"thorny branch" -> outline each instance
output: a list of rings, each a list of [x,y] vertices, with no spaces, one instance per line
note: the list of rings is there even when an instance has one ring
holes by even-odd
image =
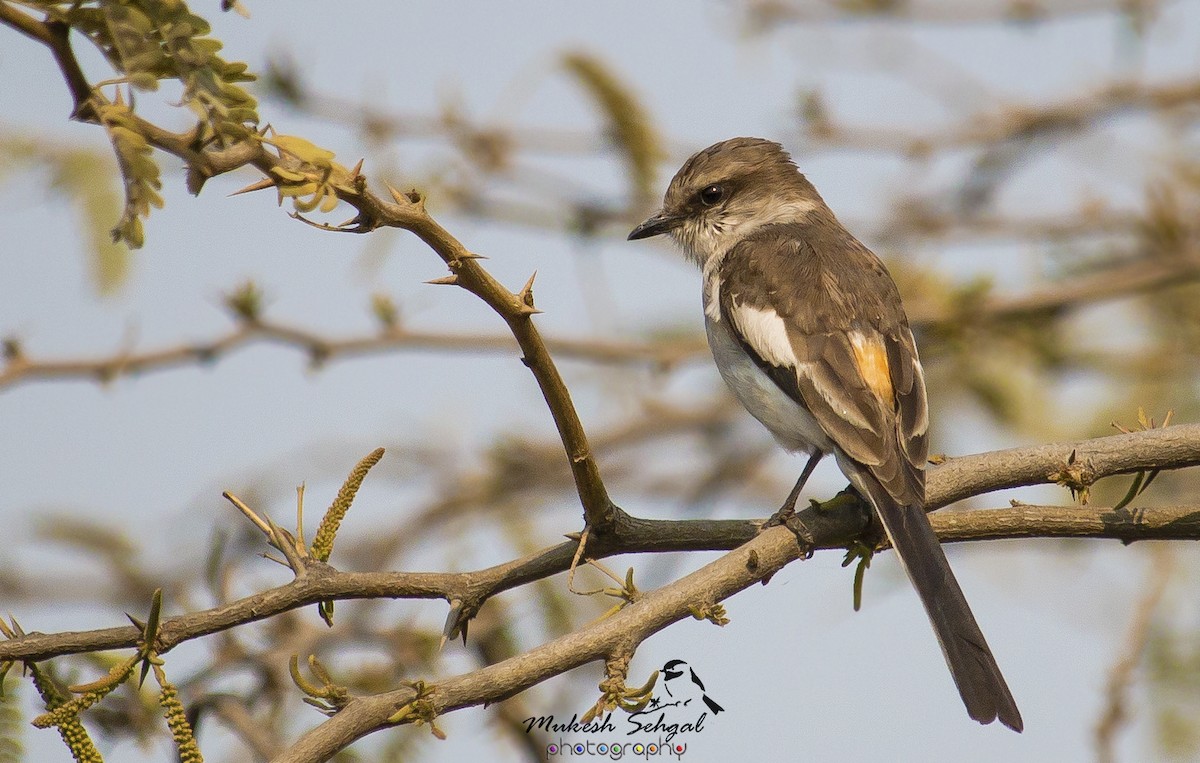
[[[458,600],[470,614],[497,593],[566,571],[578,545],[568,541],[511,562],[468,573],[345,573],[311,561],[303,579],[206,611],[164,619],[160,628],[160,652],[165,652],[182,642],[328,599],[398,598]],[[999,489],[1049,483],[1073,453],[1077,464],[1085,464],[1087,481],[1148,468],[1176,469],[1200,465],[1200,425],[1183,425],[1087,440],[1014,449],[954,458],[929,469],[927,492],[930,509]],[[1200,506],[1128,508],[1118,511],[1103,507],[1017,505],[1009,508],[933,513],[930,518],[944,542],[1025,537],[1078,537],[1111,538],[1127,542],[1152,539],[1200,539]],[[590,559],[621,554],[736,549],[759,538],[760,522],[748,520],[650,520],[621,514],[608,535],[594,536],[585,551]],[[126,627],[52,635],[31,634],[19,640],[0,641],[0,660],[40,660],[56,655],[125,647],[136,644],[137,629]],[[864,529],[866,517],[861,511],[824,512],[808,508],[801,520],[812,536],[814,549],[840,548]]]
[[[819,111],[807,126],[805,154],[845,150],[871,151],[923,158],[933,153],[992,146],[1017,138],[1028,140],[1043,134],[1058,134],[1078,130],[1129,111],[1172,112],[1200,106],[1200,80],[1190,77],[1154,84],[1131,81],[1112,82],[1068,101],[1045,105],[1003,105],[988,114],[939,131],[862,128],[838,123]],[[380,139],[425,139],[450,137],[458,143],[493,145],[495,150],[574,155],[588,155],[613,148],[613,141],[596,132],[523,126],[516,128],[498,123],[472,123],[460,115],[444,116],[388,114],[369,104],[359,104],[332,93],[309,93],[290,68],[277,68],[271,73],[288,84],[276,92],[302,111],[322,119],[359,128]],[[670,148],[669,161],[679,165],[694,150],[681,144]]]
[[[516,155],[558,154],[590,155],[602,150],[620,150],[608,135],[579,130],[558,130],[473,120],[453,110],[440,116],[387,113],[370,104],[351,102],[335,94],[310,92],[291,64],[275,63],[267,76],[273,93],[307,114],[352,127],[379,140],[438,138],[452,143],[472,170],[469,182],[439,181],[446,200],[475,215],[519,225],[560,229],[566,226],[586,232],[626,232],[631,221],[643,212],[641,199],[596,203],[596,190],[580,187],[577,179],[555,176],[517,164]],[[877,128],[843,124],[827,111],[819,92],[810,93],[801,109],[800,161],[807,162],[826,153],[846,151],[886,153],[918,162],[953,152],[976,149],[982,153],[962,187],[962,197],[986,195],[996,179],[1020,160],[1129,112],[1192,119],[1200,108],[1200,80],[1191,77],[1162,82],[1114,81],[1070,100],[1048,103],[1005,103],[946,128],[909,131],[895,127]],[[983,240],[996,237],[1035,241],[1057,241],[1136,232],[1143,221],[1136,214],[1086,205],[1075,214],[1052,217],[1015,218],[990,214],[976,205],[967,216],[933,208],[927,201],[903,200],[889,219],[851,220],[850,229],[865,232],[867,240],[883,244],[905,244],[914,239]],[[480,188],[480,177],[495,176],[526,191],[527,200],[500,199]],[[694,147],[674,146],[669,151],[671,165],[679,165]],[[830,6],[827,11],[844,16],[846,8]]]
[[[364,233],[383,227],[401,228],[415,234],[445,261],[452,274],[441,282],[460,286],[480,298],[504,319],[522,351],[523,360],[537,380],[565,447],[588,525],[601,530],[611,524],[617,510],[609,498],[567,388],[531,316],[538,312],[533,306],[532,277],[521,292],[513,292],[502,285],[477,263],[480,256],[470,251],[427,213],[423,198],[415,191],[405,194],[393,191],[391,202],[368,191],[366,178],[354,171],[351,188],[337,188],[338,198],[356,208],[359,214],[348,225],[335,230]],[[225,148],[197,149],[193,133],[171,133],[133,113],[131,121],[150,144],[187,162],[191,175],[208,178],[249,165],[259,169],[268,179],[284,161],[262,142],[244,141]],[[0,2],[0,18],[50,47],[67,83],[87,82],[71,49],[65,28],[59,35],[52,24],[40,22]],[[72,94],[76,101],[75,118],[93,122],[91,103],[104,97],[90,86],[84,92],[72,85]]]
[[[295,348],[308,356],[315,366],[338,360],[407,351],[427,351],[481,353],[510,353],[517,347],[511,335],[459,334],[412,329],[401,326],[387,327],[380,331],[357,336],[331,337],[306,328],[262,320],[241,323],[223,335],[213,339],[142,351],[119,351],[106,357],[67,359],[38,359],[31,357],[15,338],[8,340],[6,364],[0,372],[0,389],[38,380],[69,380],[78,379],[108,382],[120,377],[214,362],[247,346],[260,342]],[[545,345],[557,357],[604,364],[642,364],[668,368],[703,357],[707,350],[702,338],[645,342],[598,339],[546,338]]]
[[[1173,469],[1193,465],[1200,453],[1197,449],[1200,426],[1193,424],[1123,434],[1072,443],[1051,444],[997,451],[991,453],[950,458],[930,470],[927,491],[927,510],[933,510],[981,493],[1033,484],[1039,480],[1033,475],[1051,475],[1073,462],[1081,486],[1086,487],[1102,476],[1161,468]]]
[[[124,350],[99,358],[47,359],[32,358],[15,337],[4,341],[4,365],[0,372],[0,390],[36,380],[88,379],[106,383],[120,377],[213,362],[255,342],[263,342],[296,348],[308,355],[314,366],[337,360],[406,351],[474,352],[485,353],[509,352],[514,348],[512,337],[499,335],[457,334],[410,329],[400,325],[385,326],[378,332],[359,336],[329,337],[305,328],[255,318],[244,320],[222,337],[145,351]],[[1016,296],[993,296],[972,309],[972,317],[977,320],[1023,319],[1046,313],[1080,309],[1089,305],[1200,279],[1200,252],[1168,259],[1123,263],[1066,283]],[[543,338],[546,349],[555,356],[600,364],[624,365],[637,364],[665,370],[708,358],[708,350],[702,336],[650,341],[595,339]],[[913,327],[920,332],[952,327],[962,320],[960,315],[947,313],[946,308],[915,301],[910,308]],[[928,347],[925,355],[935,356],[937,347]]]
[[[336,715],[310,732],[276,760],[325,760],[356,739],[394,723],[399,711],[419,697],[431,714],[500,700],[572,667],[627,651],[658,630],[759,581],[810,550],[798,546],[793,535],[777,528],[760,534],[757,522],[699,520],[674,522],[633,518],[612,505],[566,388],[550,356],[550,350],[599,360],[661,362],[660,348],[546,341],[533,324],[532,279],[517,293],[505,288],[480,267],[475,256],[427,214],[420,194],[391,192],[391,201],[368,190],[367,179],[355,169],[350,187],[338,188],[338,198],[359,211],[347,225],[324,229],[364,233],[384,226],[414,232],[446,262],[452,274],[439,282],[461,286],[482,299],[506,321],[543,393],[559,430],[589,527],[594,529],[585,550],[589,559],[625,553],[717,549],[734,551],[674,584],[649,593],[610,618],[531,651],[441,683],[352,698]],[[207,610],[162,620],[156,645],[162,653],[183,642],[323,601],[365,598],[439,598],[452,602],[451,625],[462,626],[495,594],[566,570],[579,545],[570,541],[495,567],[468,573],[348,573],[292,554],[288,560],[298,574],[293,582]],[[1058,481],[1075,489],[1106,476],[1148,469],[1181,468],[1200,464],[1200,426],[1183,426],[1073,443],[1056,444],[957,458],[929,471],[930,508],[1000,488]],[[211,358],[252,341],[274,341],[301,348],[317,361],[336,355],[433,344],[468,349],[499,349],[503,337],[457,338],[392,329],[374,337],[333,341],[305,331],[251,319],[213,342],[109,359],[58,363],[29,360],[13,345],[0,385],[25,378],[82,375],[105,377]],[[1116,538],[1126,542],[1151,538],[1200,538],[1200,507],[1111,508],[1015,505],[1011,508],[933,514],[934,527],[945,541],[1039,536]],[[1021,317],[1136,292],[1197,276],[1192,254],[1155,271],[1114,269],[1068,289],[985,303],[999,317]],[[1112,89],[1075,104],[1073,113],[1005,113],[1003,123],[975,125],[981,133],[963,139],[987,142],[1072,127],[1074,118],[1097,119],[1131,106],[1170,109],[1191,104],[1200,97],[1182,86],[1175,93]],[[269,176],[282,160],[259,142],[200,148],[194,133],[171,133],[133,115],[134,126],[153,146],[184,159],[194,177],[205,178],[250,165]],[[73,95],[76,119],[94,121],[93,109],[104,97],[87,82],[71,50],[65,25],[39,22],[0,0],[0,20],[50,48]],[[43,660],[52,656],[137,645],[139,629],[126,627],[78,633],[28,634],[0,643],[0,660]],[[866,516],[860,511],[821,513],[809,508],[799,518],[817,548],[839,547],[862,531]],[[917,321],[936,322],[939,316],[917,312]],[[909,143],[897,149],[917,153],[925,148]],[[683,359],[703,351],[694,342]]]

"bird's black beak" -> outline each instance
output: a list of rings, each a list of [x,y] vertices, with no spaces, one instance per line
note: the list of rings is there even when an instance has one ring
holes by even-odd
[[[679,226],[682,221],[679,217],[668,214],[664,211],[659,211],[633,229],[628,236],[627,240],[638,240],[670,232]]]

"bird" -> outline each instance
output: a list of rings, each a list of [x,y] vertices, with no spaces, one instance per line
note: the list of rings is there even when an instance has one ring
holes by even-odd
[[[679,659],[674,659],[665,663],[661,671],[663,678],[663,687],[671,698],[675,696],[670,687],[670,682],[683,676],[683,667],[687,666],[692,689],[698,689],[701,695],[701,700],[714,715],[724,712],[724,708],[707,694],[705,686],[695,671],[686,661]],[[682,703],[686,704],[690,703],[690,698]],[[677,689],[677,691],[686,691]]]
[[[661,209],[631,230],[629,241],[667,234],[701,270],[703,311],[708,342],[718,370],[736,398],[790,452],[809,454],[801,475],[771,523],[786,522],[812,470],[830,453],[856,492],[869,503],[922,602],[969,716],[983,725],[998,720],[1018,733],[1024,728],[1020,712],[925,513],[925,470],[929,417],[923,370],[898,288],[881,260],[846,229],[779,143],[760,138],[740,137],[719,142],[692,155],[669,182]]]

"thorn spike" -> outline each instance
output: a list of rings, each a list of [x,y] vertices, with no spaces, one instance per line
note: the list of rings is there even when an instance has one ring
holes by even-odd
[[[537,274],[536,269],[531,275],[524,286],[521,291],[522,294],[527,294],[532,292],[532,288],[535,281]]]
[[[408,199],[405,195],[389,184],[385,183],[385,186],[393,198],[396,203],[406,205],[412,202]]]
[[[275,182],[269,178],[265,178],[229,194],[230,197],[243,194],[274,187],[275,186]]]

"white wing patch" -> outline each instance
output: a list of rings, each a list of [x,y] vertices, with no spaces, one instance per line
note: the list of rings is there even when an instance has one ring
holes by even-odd
[[[730,317],[746,344],[764,360],[772,365],[792,369],[798,376],[810,381],[817,392],[839,415],[855,426],[869,430],[874,429],[861,412],[854,407],[844,392],[833,385],[820,373],[816,364],[808,362],[799,363],[791,344],[785,322],[772,308],[760,309],[745,305],[734,304],[730,312]]]
[[[760,309],[745,305],[734,305],[730,311],[730,317],[746,343],[765,361],[775,366],[796,369],[797,359],[789,339],[785,321],[772,309]]]

